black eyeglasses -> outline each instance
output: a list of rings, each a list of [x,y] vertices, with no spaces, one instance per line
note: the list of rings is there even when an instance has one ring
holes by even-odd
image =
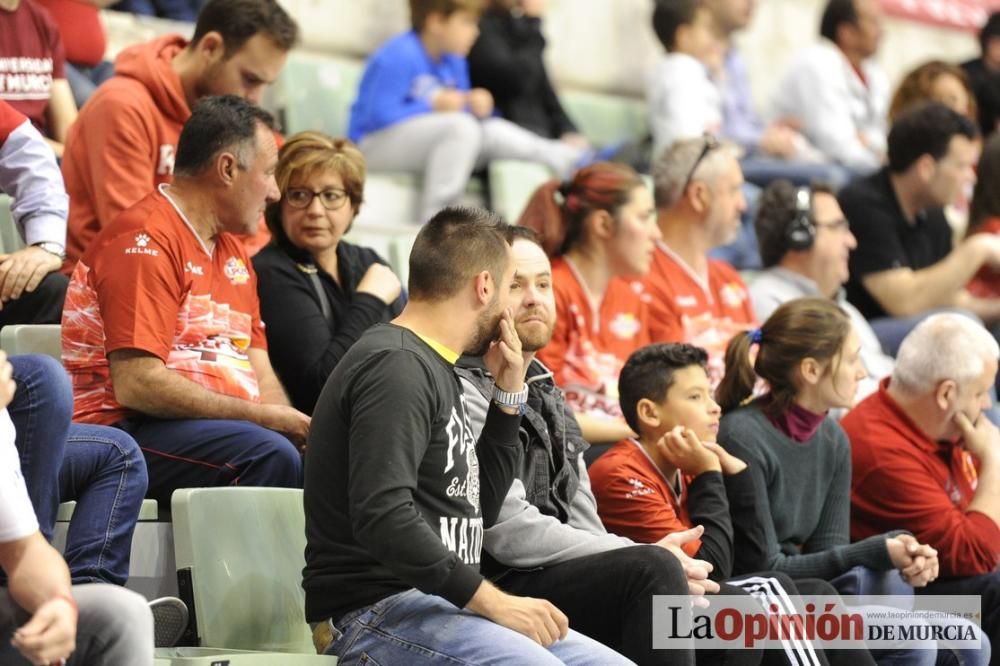
[[[706,132],[703,136],[704,143],[701,152],[693,164],[682,187],[681,192],[685,192],[690,184],[697,169],[708,153],[720,147],[720,141],[712,134]]]
[[[285,194],[285,199],[292,208],[303,209],[310,206],[314,198],[318,197],[323,207],[327,210],[332,211],[340,209],[349,198],[345,190],[332,188],[320,191],[314,191],[304,188],[291,188]]]

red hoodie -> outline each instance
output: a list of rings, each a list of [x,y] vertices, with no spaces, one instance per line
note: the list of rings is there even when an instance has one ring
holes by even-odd
[[[88,245],[98,232],[124,210],[141,200],[161,183],[171,183],[176,146],[182,127],[191,114],[178,74],[172,69],[172,60],[188,43],[180,35],[168,35],[121,51],[115,62],[115,76],[100,86],[83,108],[68,134],[62,168],[70,203],[64,272],[70,273]],[[267,228],[262,222],[258,235],[245,243],[252,254],[268,240]]]

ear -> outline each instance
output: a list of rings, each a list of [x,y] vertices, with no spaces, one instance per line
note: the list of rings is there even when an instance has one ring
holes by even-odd
[[[222,35],[216,31],[210,31],[201,38],[195,47],[195,51],[209,61],[214,61],[222,58],[225,53],[225,45]]]
[[[693,210],[700,215],[705,215],[709,210],[711,203],[711,193],[707,184],[702,181],[692,181],[688,188],[686,195]]]
[[[497,287],[489,271],[484,270],[476,275],[474,285],[476,300],[483,306],[489,304]]]
[[[935,403],[941,411],[946,412],[950,411],[953,404],[957,398],[957,394],[958,388],[957,383],[953,380],[944,380],[937,385],[934,394]]]
[[[640,424],[652,430],[661,427],[661,420],[655,403],[647,398],[644,398],[639,400],[636,406],[637,417]]]
[[[932,156],[928,154],[924,154],[919,157],[915,163],[917,169],[917,173],[923,182],[929,182],[931,179],[937,166],[936,162]]]
[[[608,211],[599,210],[592,213],[587,220],[591,233],[595,239],[606,240],[613,238],[616,232],[614,220]]]
[[[239,169],[237,158],[233,153],[227,151],[221,153],[216,159],[216,166],[217,174],[221,181],[227,185],[232,185],[236,177],[236,174]]]
[[[807,384],[815,386],[822,379],[824,372],[823,366],[815,359],[811,357],[806,357],[800,361],[799,368],[800,375]]]

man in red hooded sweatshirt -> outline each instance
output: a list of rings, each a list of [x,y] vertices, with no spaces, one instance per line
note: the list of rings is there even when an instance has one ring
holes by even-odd
[[[208,95],[236,94],[258,105],[267,86],[277,78],[299,33],[296,23],[275,0],[210,0],[201,11],[190,43],[178,35],[168,35],[124,50],[115,61],[115,76],[100,87],[84,107],[67,137],[63,173],[70,202],[65,270],[69,274],[94,236],[121,212],[172,178],[174,155],[180,132],[197,100]],[[268,238],[245,238],[250,251],[256,251]]]

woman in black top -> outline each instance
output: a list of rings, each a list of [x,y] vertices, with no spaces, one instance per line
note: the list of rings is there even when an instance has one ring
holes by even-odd
[[[587,148],[588,144],[564,110],[552,86],[543,61],[545,41],[540,25],[547,0],[491,0],[480,21],[480,34],[468,57],[472,86],[485,88],[493,95],[497,109],[503,117],[543,137],[562,140],[580,148]]]
[[[360,209],[366,169],[361,152],[346,139],[332,138],[317,132],[302,132],[291,137],[280,151],[275,176],[282,198],[268,206],[265,217],[273,241],[252,259],[258,278],[261,317],[266,326],[270,359],[295,408],[310,415],[326,379],[352,344],[372,325],[392,319],[402,310],[405,300],[399,279],[373,250],[341,241]]]

